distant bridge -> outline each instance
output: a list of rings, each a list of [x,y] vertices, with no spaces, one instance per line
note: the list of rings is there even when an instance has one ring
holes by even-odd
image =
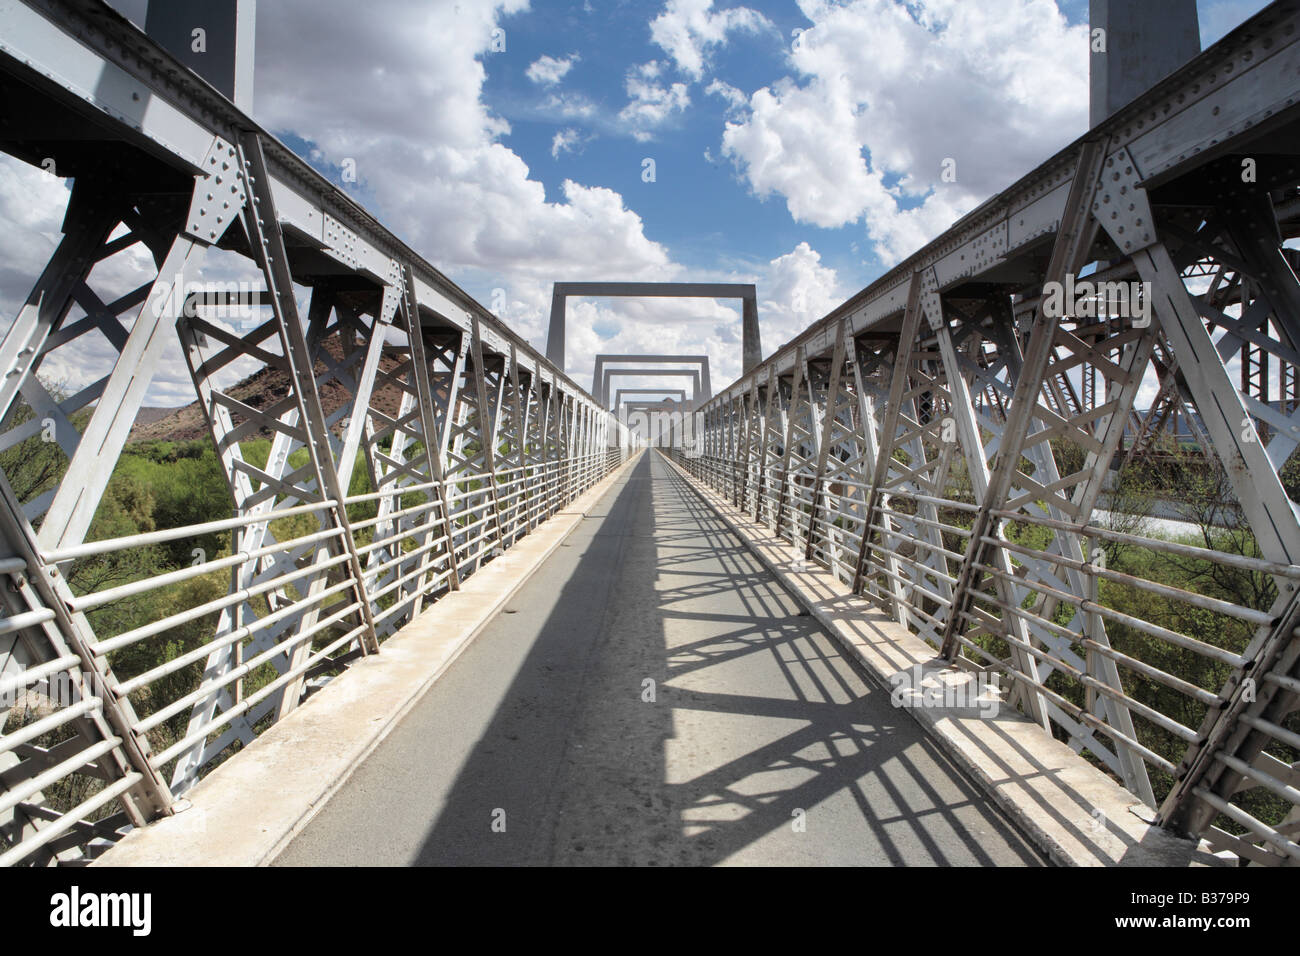
[[[52,490],[24,498],[0,484],[0,694],[45,702],[0,735],[0,863],[343,862],[361,818],[383,827],[391,861],[569,862],[592,850],[600,861],[1085,862],[1300,862],[1300,521],[1280,476],[1299,444],[1300,286],[1282,244],[1300,236],[1300,1],[1280,0],[1155,85],[705,401],[673,432],[679,447],[647,452],[613,414],[376,220],[130,23],[93,0],[25,0],[0,6],[0,149],[74,179],[62,240],[0,345],[0,450],[18,455],[51,438],[64,473]],[[1159,415],[1197,423],[1226,473],[1253,538],[1239,554],[1126,535],[1091,520],[1149,369],[1160,379]],[[176,330],[236,512],[227,519],[96,541],[90,532],[167,337]],[[252,331],[233,332],[185,289],[205,255],[241,257],[261,271]],[[1046,290],[1075,277],[1146,283],[1150,317],[1044,315]],[[86,563],[228,532],[227,550],[137,578],[79,586]],[[65,397],[41,384],[41,365],[97,333],[118,355],[95,383]],[[225,370],[242,358],[282,370],[293,388],[254,407],[230,395]],[[94,265],[138,243],[151,254],[158,275],[134,290],[105,288]],[[372,406],[378,382],[401,391],[397,411]],[[322,389],[349,396],[326,417]],[[245,446],[269,434],[265,461]],[[147,596],[157,613],[130,618]],[[360,468],[372,491],[351,491]]]

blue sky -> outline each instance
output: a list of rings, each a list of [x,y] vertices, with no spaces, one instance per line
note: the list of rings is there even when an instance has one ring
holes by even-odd
[[[642,215],[649,233],[685,258],[704,263],[714,260],[755,265],[805,238],[807,230],[793,221],[779,202],[759,202],[739,184],[729,162],[717,158],[726,102],[695,83],[689,107],[655,130],[654,139],[641,143],[618,128],[617,115],[628,100],[623,81],[629,64],[666,60],[665,52],[651,41],[643,4],[620,2],[601,5],[585,14],[582,3],[548,3],[504,19],[513,55],[488,57],[484,100],[511,124],[511,132],[501,140],[525,159],[550,196],[558,196],[564,178],[607,186],[621,193]],[[790,31],[810,24],[792,5],[751,4],[767,16],[774,28],[743,36],[711,54],[711,75],[743,90],[757,89],[784,72]],[[568,116],[547,102],[553,92],[528,80],[526,67],[542,56],[567,57],[575,52],[579,57],[561,83],[564,94],[580,96],[596,108],[594,122]],[[575,150],[551,157],[553,136],[564,129],[578,129],[584,140]],[[656,160],[656,183],[642,182],[644,158]],[[849,262],[848,236],[839,236],[839,255]],[[664,70],[674,82],[687,78],[668,66]]]
[[[483,99],[512,126],[502,141],[523,158],[551,196],[558,196],[564,178],[607,186],[621,193],[645,219],[646,231],[689,262],[755,268],[806,239],[821,253],[823,264],[866,281],[884,266],[857,228],[821,228],[795,220],[778,197],[758,198],[737,175],[733,164],[720,155],[720,133],[726,121],[726,101],[697,82],[689,89],[692,105],[663,124],[649,142],[639,142],[618,129],[617,115],[627,101],[623,80],[629,64],[669,59],[651,39],[644,5],[625,1],[599,4],[593,12],[585,14],[582,3],[536,3],[533,9],[503,19],[512,55],[484,57],[489,72]],[[793,31],[813,25],[792,3],[759,2],[744,5],[765,15],[774,28],[736,36],[725,46],[711,51],[709,75],[745,92],[758,89],[789,72],[787,59]],[[565,57],[575,52],[579,57],[559,85],[566,96],[580,97],[596,109],[595,117],[586,123],[547,103],[553,91],[528,80],[525,68],[542,56]],[[552,138],[563,129],[578,129],[583,140],[576,150],[551,157]],[[648,156],[656,160],[658,182],[641,182],[642,160]],[[1086,0],[1061,5],[1074,23],[1086,18]],[[690,79],[669,67],[664,70],[673,81]]]
[[[259,6],[254,116],[357,198],[401,236],[541,349],[552,281],[606,280],[755,282],[765,351],[769,353],[975,206],[1085,131],[1087,120],[1087,0],[794,0],[735,3],[719,0],[372,0],[264,0]],[[717,386],[739,374],[739,311],[730,303],[579,299],[571,303],[568,372],[586,386],[596,352],[709,353]],[[56,241],[67,191],[47,175],[1,160],[0,211],[11,227],[1,241],[0,305],[11,316]],[[1262,0],[1199,0],[1203,42],[1209,43],[1265,5]],[[193,395],[177,351],[159,371],[149,402],[183,404]],[[223,279],[246,273],[247,265],[213,253],[204,274]],[[118,8],[139,18],[143,0],[119,0]],[[80,363],[50,368],[75,384]],[[950,160],[958,173],[951,183],[940,174]],[[113,266],[127,282],[130,256]],[[654,181],[644,181],[645,160],[654,160]],[[355,167],[358,179],[344,182],[342,169]]]
[[[558,197],[564,178],[606,186],[621,193],[641,214],[648,234],[671,247],[679,257],[705,265],[755,268],[806,239],[821,253],[821,261],[853,284],[863,285],[886,267],[867,236],[851,226],[822,228],[795,220],[778,197],[759,198],[739,179],[732,164],[720,156],[719,134],[726,121],[725,100],[693,84],[690,107],[658,128],[652,141],[641,143],[619,131],[616,116],[627,100],[622,84],[628,64],[669,59],[651,38],[646,5],[623,0],[593,4],[580,2],[536,2],[531,9],[503,18],[509,55],[489,54],[482,57],[488,72],[482,95],[492,110],[510,123],[511,131],[500,139],[528,163],[534,177],[545,185],[548,197]],[[794,4],[762,1],[743,5],[764,15],[773,29],[738,33],[729,43],[711,51],[708,75],[748,93],[789,72],[788,53],[793,32],[814,25]],[[1229,24],[1265,6],[1263,2],[1211,3],[1199,3],[1204,43],[1214,42]],[[563,58],[578,57],[556,87],[541,87],[527,78],[527,67],[543,56]],[[595,116],[585,120],[569,116],[547,100],[558,91],[593,105]],[[1062,0],[1057,5],[1068,25],[1087,24],[1088,0]],[[554,158],[550,153],[555,134],[566,129],[578,130],[581,145]],[[641,162],[647,155],[655,159],[660,182],[671,182],[671,189],[641,182]],[[688,77],[670,68],[665,71],[674,80]]]

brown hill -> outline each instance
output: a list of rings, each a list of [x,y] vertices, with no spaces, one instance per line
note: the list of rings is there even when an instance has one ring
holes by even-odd
[[[172,409],[142,408],[132,428],[128,441],[135,442],[158,440],[179,441],[208,438],[209,433],[202,407],[197,400],[188,405]],[[289,392],[289,379],[286,373],[267,366],[225,391],[233,398],[263,412]],[[384,414],[395,417],[400,406],[401,390],[395,386],[378,384],[372,396],[371,405]],[[333,377],[321,390],[322,407],[327,418],[349,400],[349,391]],[[403,360],[403,354],[386,352],[380,358],[380,371],[389,372]],[[342,360],[342,346],[336,337],[326,341],[324,347],[337,362]],[[318,382],[326,371],[325,363],[317,362],[316,375]],[[268,438],[270,432],[264,429],[259,433]]]

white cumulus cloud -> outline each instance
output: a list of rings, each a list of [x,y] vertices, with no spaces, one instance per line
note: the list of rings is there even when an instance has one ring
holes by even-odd
[[[547,86],[556,84],[565,77],[580,58],[578,54],[574,53],[561,58],[544,55],[532,63],[527,69],[525,75],[534,83]]]
[[[769,355],[839,305],[850,291],[843,287],[835,270],[821,264],[821,256],[805,241],[801,241],[788,253],[771,260],[768,264],[760,288],[760,311],[765,350]]]
[[[706,94],[716,95],[725,100],[730,109],[742,108],[747,105],[748,99],[740,89],[722,80],[714,79],[705,89]]]
[[[739,7],[717,10],[713,10],[713,0],[669,0],[664,9],[650,24],[651,39],[669,55],[682,72],[698,80],[704,75],[709,50],[726,44],[730,33],[738,31],[755,32],[775,29],[766,16],[747,7]]]
[[[799,0],[799,7],[812,24],[799,38],[789,57],[795,74],[752,92],[744,109],[725,125],[721,147],[757,196],[781,196],[795,220],[829,228],[862,221],[881,259],[889,264],[905,257],[960,216],[1086,130],[1088,93],[1087,34],[1084,25],[1070,26],[1052,0],[921,0],[905,5],[889,0]],[[956,182],[944,182],[942,174],[948,159],[956,172]]]
[[[625,82],[625,89],[630,100],[619,114],[619,119],[637,140],[645,141],[652,137],[652,131],[665,123],[676,113],[684,112],[691,103],[687,85],[680,82],[661,84],[658,80],[662,70],[658,61],[651,61],[635,67],[628,72]]]
[[[551,150],[552,158],[558,158],[562,153],[574,151],[582,144],[582,137],[578,130],[571,128],[565,128],[555,133],[552,139]]]

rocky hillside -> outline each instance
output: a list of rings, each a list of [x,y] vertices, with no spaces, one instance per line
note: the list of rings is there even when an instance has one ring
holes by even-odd
[[[179,441],[207,438],[209,434],[204,414],[197,400],[180,408],[145,407],[140,410],[129,437],[130,442],[162,440]],[[232,397],[257,409],[266,409],[289,392],[289,377],[280,370],[265,367],[227,390]],[[376,388],[370,404],[383,413],[395,416],[400,405],[401,391],[392,385],[384,385]],[[336,380],[331,380],[321,391],[322,406],[327,417],[348,400],[348,391]],[[401,354],[384,354],[379,361],[381,370],[390,371],[402,361]],[[342,348],[337,338],[325,343],[326,350],[337,360],[342,359]],[[317,380],[325,373],[325,365],[318,362],[316,368]]]

